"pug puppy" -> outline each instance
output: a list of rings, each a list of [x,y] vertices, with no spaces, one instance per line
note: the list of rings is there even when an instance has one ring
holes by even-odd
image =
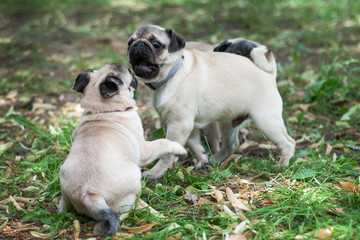
[[[128,46],[128,59],[136,75],[154,91],[150,91],[152,104],[166,125],[166,138],[187,146],[195,154],[197,161],[196,167],[199,168],[208,163],[208,157],[201,143],[199,129],[218,120],[223,138],[221,149],[214,154],[214,162],[219,163],[225,160],[239,145],[238,134],[238,126],[246,119],[251,118],[259,130],[279,147],[282,153],[278,166],[287,166],[295,150],[295,142],[287,133],[282,117],[282,99],[277,89],[275,76],[257,67],[250,59],[239,55],[220,52],[206,52],[193,49],[185,49],[185,40],[171,29],[166,29],[152,25],[148,25],[138,28],[129,39]],[[150,171],[143,173],[154,178],[160,177],[178,159],[174,156],[169,156],[161,159]]]
[[[277,74],[277,70],[275,57],[271,50],[270,50],[265,46],[253,41],[241,38],[232,39],[226,40],[214,48],[214,52],[225,52],[237,54],[248,58],[251,60],[261,69],[272,74],[276,78]]]
[[[97,71],[89,70],[82,73],[77,77],[73,90],[82,93],[81,106],[85,110],[73,134],[74,141],[69,154],[60,169],[60,181],[62,196],[59,206],[59,212],[64,212],[70,202],[76,210],[93,218],[99,222],[94,229],[94,234],[102,236],[115,235],[120,225],[118,214],[130,210],[133,206],[137,197],[140,193],[141,187],[141,174],[139,166],[147,165],[160,156],[167,154],[184,155],[187,151],[178,143],[163,139],[150,142],[144,140],[142,124],[140,118],[135,109],[134,93],[137,87],[137,81],[127,68],[120,64],[112,63],[104,66]]]
[[[273,53],[265,46],[253,41],[241,38],[237,38],[235,39],[229,39],[224,41],[217,46],[205,43],[195,42],[187,42],[185,48],[189,50],[194,49],[207,52],[215,51],[216,52],[226,52],[243,56],[249,58],[256,65],[263,70],[273,74],[276,79],[277,71],[276,61]],[[216,152],[220,149],[221,133],[220,135],[218,124],[215,122],[210,124],[202,129],[212,152]],[[246,137],[244,133],[243,138],[244,142]],[[247,121],[248,123],[251,121]]]

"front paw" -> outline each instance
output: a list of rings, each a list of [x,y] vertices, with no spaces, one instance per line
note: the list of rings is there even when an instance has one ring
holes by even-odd
[[[172,152],[169,153],[171,154],[178,155],[186,157],[185,156],[187,155],[187,151],[186,150],[181,144],[174,142],[173,145],[174,143],[174,147]]]

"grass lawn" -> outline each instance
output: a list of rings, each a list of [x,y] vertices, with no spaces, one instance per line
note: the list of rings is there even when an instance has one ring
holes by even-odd
[[[360,5],[357,1],[343,0],[297,0],[285,1],[250,0],[221,2],[212,0],[194,1],[189,0],[133,1],[101,0],[85,1],[1,0],[0,8],[0,239],[98,239],[92,233],[95,221],[72,210],[62,214],[57,214],[57,206],[61,193],[59,183],[59,168],[67,156],[72,142],[72,133],[80,118],[79,96],[71,90],[76,76],[85,69],[98,68],[108,62],[126,63],[127,39],[137,27],[147,24],[154,24],[175,29],[186,40],[219,43],[226,39],[240,37],[251,39],[266,45],[272,49],[278,61],[278,87],[284,102],[284,119],[289,133],[297,142],[297,149],[289,168],[280,169],[275,166],[280,152],[271,145],[253,125],[244,129],[247,140],[228,163],[197,171],[193,167],[193,156],[189,156],[158,180],[143,179],[143,189],[140,198],[150,207],[138,207],[123,218],[122,227],[113,239],[330,239],[360,239],[360,39]],[[150,104],[148,89],[141,82],[137,97],[138,111],[142,119],[147,139],[163,137],[158,116]]]

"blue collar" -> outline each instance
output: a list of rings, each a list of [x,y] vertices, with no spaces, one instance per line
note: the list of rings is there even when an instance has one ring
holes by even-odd
[[[183,60],[184,56],[182,56],[175,66],[172,68],[166,77],[166,78],[161,81],[157,82],[149,83],[147,83],[145,84],[153,90],[155,90],[163,85],[174,76],[179,69]]]

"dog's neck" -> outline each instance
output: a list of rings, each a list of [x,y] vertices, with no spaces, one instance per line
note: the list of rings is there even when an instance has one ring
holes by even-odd
[[[97,112],[93,112],[89,110],[89,111],[84,112],[84,115],[99,114],[109,113],[120,112],[125,112],[129,110],[133,109],[133,107],[127,107],[126,109],[122,110],[117,110],[107,111]]]
[[[169,72],[165,79],[162,80],[158,82],[148,83],[146,83],[147,86],[153,90],[155,90],[163,85],[169,81],[176,73],[179,69],[183,60],[184,56],[182,56],[178,62],[176,64]]]

